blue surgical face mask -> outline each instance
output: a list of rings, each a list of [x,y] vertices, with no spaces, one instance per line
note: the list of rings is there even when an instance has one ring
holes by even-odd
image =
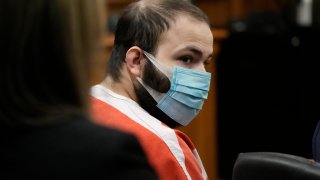
[[[209,89],[210,85],[211,75],[210,73],[185,68],[177,66],[171,69],[161,64],[156,60],[154,56],[144,51],[145,56],[164,74],[168,77],[171,83],[170,90],[166,93],[161,93],[153,89],[143,82],[142,78],[137,78],[138,80],[145,88],[149,93],[157,102],[157,107],[160,109],[171,118],[180,124],[185,126],[191,122],[199,112],[203,105],[205,99],[207,99]]]

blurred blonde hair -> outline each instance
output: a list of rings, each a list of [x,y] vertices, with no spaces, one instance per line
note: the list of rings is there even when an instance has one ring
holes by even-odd
[[[30,124],[35,125],[46,124],[49,118],[63,114],[88,114],[88,92],[92,73],[97,59],[97,55],[102,49],[102,37],[105,25],[105,0],[1,0],[0,3],[0,74],[0,123],[13,125],[20,124]]]
[[[103,50],[103,44],[102,40],[104,32],[106,12],[105,0],[59,0],[61,8],[68,8],[64,10],[66,19],[63,20],[70,22],[64,22],[67,26],[65,30],[67,34],[68,45],[70,48],[69,55],[71,66],[75,72],[74,73],[78,76],[79,84],[84,87],[80,88],[82,97],[88,97],[88,88],[91,84],[91,80],[95,70],[95,65],[99,60],[96,55]],[[84,62],[79,64],[79,61]]]

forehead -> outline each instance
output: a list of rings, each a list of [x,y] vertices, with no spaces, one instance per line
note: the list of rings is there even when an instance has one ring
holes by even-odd
[[[198,48],[206,54],[212,53],[213,43],[213,38],[211,30],[209,26],[206,22],[200,21],[188,15],[180,14],[175,18],[175,21],[170,24],[170,28],[159,36],[158,53],[161,53],[162,50],[167,53],[170,51],[171,52],[177,49],[180,49],[186,46],[192,46]]]

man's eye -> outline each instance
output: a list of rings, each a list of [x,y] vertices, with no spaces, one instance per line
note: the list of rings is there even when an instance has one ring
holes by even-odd
[[[189,56],[185,56],[180,58],[179,59],[185,63],[192,63],[193,59],[193,58]]]

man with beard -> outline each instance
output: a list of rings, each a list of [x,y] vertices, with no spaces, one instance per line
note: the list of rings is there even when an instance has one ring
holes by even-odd
[[[118,22],[115,34],[115,39],[111,57],[109,61],[107,75],[102,83],[92,88],[92,112],[95,120],[100,124],[111,126],[136,135],[140,141],[146,153],[151,164],[155,169],[161,179],[207,179],[206,173],[196,150],[189,138],[181,132],[172,128],[181,125],[186,126],[198,113],[202,107],[204,101],[207,97],[210,84],[211,75],[205,71],[205,65],[211,60],[213,47],[213,38],[207,16],[198,8],[188,1],[166,0],[152,1],[143,0],[131,4],[125,9]]]

